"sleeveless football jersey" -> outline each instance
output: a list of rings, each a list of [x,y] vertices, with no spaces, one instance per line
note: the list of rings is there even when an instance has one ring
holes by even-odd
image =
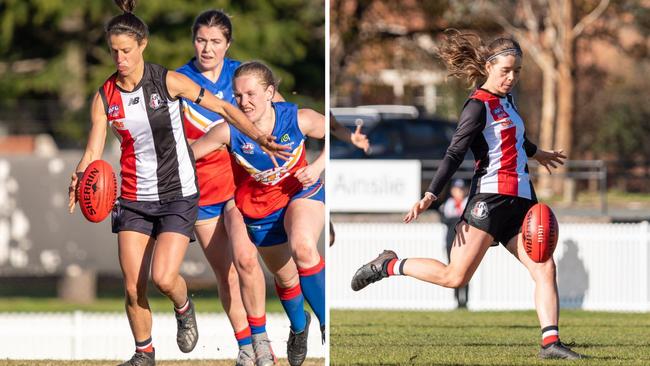
[[[523,121],[516,109],[511,95],[499,96],[482,89],[477,89],[471,94],[464,107],[455,133],[441,165],[427,191],[439,196],[443,188],[462,162],[467,151],[471,148],[476,162],[470,195],[478,193],[493,193],[520,197],[535,200],[535,195],[530,178],[527,164],[528,158],[536,153],[537,147],[526,139]]]
[[[290,146],[293,157],[288,161],[277,159],[280,168],[275,168],[270,158],[260,148],[258,144],[235,128],[230,125],[230,150],[236,162],[233,167],[237,189],[235,195],[235,200],[238,207],[245,216],[251,218],[262,218],[287,205],[292,196],[302,191],[303,186],[294,176],[295,171],[307,165],[305,147],[305,137],[299,129],[297,115],[298,109],[296,105],[284,102],[272,103],[275,113],[275,124],[271,134],[277,138],[276,142],[282,145]]]
[[[158,65],[145,63],[142,81],[131,91],[125,91],[116,84],[117,72],[108,78],[99,91],[109,123],[121,142],[121,198],[137,201],[157,201],[190,196],[198,192],[193,157],[185,136],[180,111],[180,100],[174,100],[169,94],[166,84],[167,69]]]
[[[233,197],[235,189],[232,170],[230,153],[224,148],[213,152],[197,160],[196,165],[200,194],[199,205],[205,206],[223,202]],[[241,62],[225,58],[221,72],[217,81],[213,82],[201,74],[194,64],[194,58],[176,71],[187,76],[200,86],[221,99],[235,105],[232,80],[234,72]],[[182,107],[183,111],[183,118],[187,139],[198,139],[219,123],[225,122],[222,116],[187,99],[183,99]]]

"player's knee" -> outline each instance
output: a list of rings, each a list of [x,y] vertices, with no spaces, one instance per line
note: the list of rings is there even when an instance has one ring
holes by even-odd
[[[251,253],[245,253],[237,255],[234,261],[237,272],[243,275],[252,275],[256,270],[259,265],[257,254],[255,251]]]
[[[535,281],[542,280],[554,280],[556,273],[556,266],[554,261],[551,257],[550,259],[543,263],[537,264],[534,267],[531,272],[532,276]]]
[[[299,240],[299,241],[291,243],[292,251],[292,255],[298,267],[303,268],[308,268],[318,264],[320,260],[320,256],[316,248],[316,243],[310,240]]]
[[[176,280],[175,276],[164,274],[152,274],[152,281],[159,291],[164,294],[168,294],[172,292]]]
[[[134,306],[137,304],[143,305],[146,301],[146,289],[142,288],[138,288],[137,284],[127,284],[125,287],[125,294],[126,302],[128,306]]]
[[[450,272],[445,276],[445,280],[443,286],[450,288],[460,288],[466,286],[471,278],[467,274],[456,272]]]

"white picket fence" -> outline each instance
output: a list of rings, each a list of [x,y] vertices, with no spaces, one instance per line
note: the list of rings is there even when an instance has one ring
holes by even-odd
[[[120,360],[130,358],[135,348],[125,313],[95,313],[75,312],[73,313],[10,313],[0,314],[0,359],[60,359],[69,360],[102,359]],[[198,312],[197,319],[199,330],[199,340],[195,349],[189,354],[182,353],[175,344],[176,322],[172,314],[154,314],[152,335],[157,360],[216,359],[235,359],[239,350],[229,322],[225,314],[205,313]],[[267,329],[276,357],[286,357],[286,343],[289,332],[289,322],[285,314],[267,314]],[[321,345],[320,331],[317,319],[313,316],[308,344],[308,357],[325,358],[325,346]]]
[[[560,300],[562,308],[578,308],[588,310],[619,311],[650,311],[650,225],[646,222],[635,224],[576,224],[560,223],[560,235],[554,258],[557,264]],[[394,277],[371,285],[362,291],[355,292],[350,289],[350,278],[360,266],[374,257],[384,249],[394,249],[400,257],[431,257],[446,261],[445,242],[446,227],[441,224],[392,224],[344,223],[335,225],[337,242],[330,250],[328,259],[330,298],[330,308],[349,309],[389,309],[448,310],[456,307],[453,290],[404,277]],[[503,246],[490,248],[470,283],[468,309],[473,310],[493,310],[534,309],[533,291],[535,286],[526,270]]]

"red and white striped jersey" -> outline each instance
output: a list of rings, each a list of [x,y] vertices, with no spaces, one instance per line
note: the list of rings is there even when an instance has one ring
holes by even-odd
[[[427,191],[439,196],[443,188],[462,162],[466,153],[470,147],[475,158],[475,170],[470,195],[481,193],[494,193],[536,200],[527,165],[528,158],[536,153],[537,147],[526,139],[523,121],[516,109],[511,95],[499,96],[482,89],[476,89],[466,102],[460,117],[459,123],[442,163]]]
[[[143,78],[132,91],[125,91],[116,84],[117,73],[110,76],[99,90],[105,109],[109,124],[121,141],[121,197],[129,200],[140,201],[157,201],[190,196],[198,192],[193,156],[185,137],[180,111],[180,100],[172,98],[167,90],[166,81],[167,69],[158,65],[145,63]]]

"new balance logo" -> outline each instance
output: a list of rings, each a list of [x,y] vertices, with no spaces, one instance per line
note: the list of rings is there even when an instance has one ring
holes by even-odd
[[[138,104],[139,102],[139,97],[135,97],[130,99],[128,104],[129,106]]]

